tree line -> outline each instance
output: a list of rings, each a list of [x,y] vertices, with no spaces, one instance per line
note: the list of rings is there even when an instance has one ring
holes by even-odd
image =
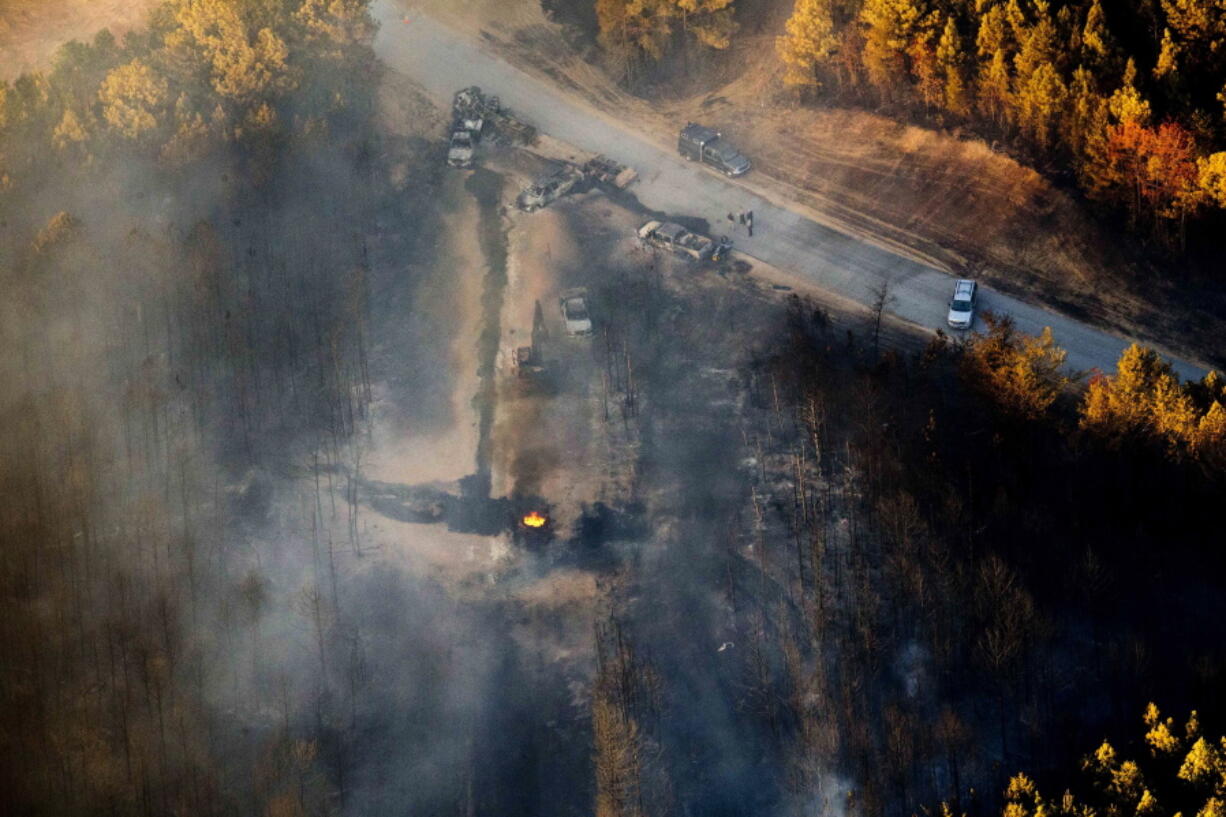
[[[674,47],[695,42],[705,47],[720,50],[727,48],[739,26],[734,18],[735,0],[594,0],[600,45],[615,59],[623,79],[631,79],[648,63],[660,60]]]
[[[1139,759],[1128,758],[1107,739],[1081,760],[1076,794],[1071,785],[1058,797],[1044,796],[1033,779],[1023,773],[1012,776],[1005,790],[1004,817],[1032,817],[1043,814],[1071,817],[1132,814],[1147,816],[1183,814],[1199,817],[1217,817],[1226,811],[1226,738],[1215,738],[1205,733],[1196,710],[1191,711],[1187,719],[1177,723],[1173,717],[1163,718],[1157,706],[1151,702],[1144,710],[1142,721],[1145,730],[1142,741],[1131,741]],[[942,813],[952,813],[947,803],[942,805]]]
[[[339,617],[335,550],[359,546],[338,533],[354,509],[336,501],[335,464],[350,461],[368,402],[365,250],[351,226],[370,222],[377,191],[369,165],[372,24],[364,0],[174,0],[155,9],[146,26],[118,41],[107,33],[60,49],[49,72],[25,75],[0,90],[1,207],[6,218],[0,273],[7,296],[2,324],[0,478],[6,498],[0,521],[0,797],[9,814],[324,814],[335,808],[349,758],[343,732],[364,688],[362,640]],[[297,677],[283,671],[287,653],[269,648],[287,619],[307,632],[318,672]],[[272,548],[262,539],[275,496],[282,541]],[[270,473],[298,476],[275,488]],[[302,462],[318,466],[303,479]]]
[[[839,334],[823,311],[795,300],[782,333],[746,370],[755,420],[745,436],[754,464],[742,511],[750,555],[730,557],[744,574],[734,597],[765,655],[759,688],[770,705],[761,725],[783,756],[776,778],[802,810],[815,802],[882,815],[910,815],[944,800],[943,814],[986,814],[1006,808],[1004,770],[1022,768],[1058,778],[1089,742],[1125,723],[1152,694],[1183,702],[1210,700],[1224,674],[1219,654],[1221,598],[1216,502],[1226,478],[1218,420],[1224,402],[1217,374],[1182,384],[1154,352],[1137,346],[1124,351],[1117,374],[1077,383],[1051,333],[1028,337],[1001,320],[963,346],[939,336],[922,352],[876,351],[871,332]],[[1050,800],[1026,813],[1045,813],[1059,804]]]
[[[1037,157],[1068,162],[1086,194],[1124,209],[1134,227],[1182,248],[1190,221],[1219,217],[1226,204],[1226,14],[1220,3],[1191,0],[1148,0],[1136,4],[1074,0],[798,0],[777,46],[790,85],[812,89],[831,87],[885,104],[912,106],[949,122],[964,122],[1023,146]]]
[[[374,69],[369,44],[375,30],[364,0],[172,0],[154,8],[145,28],[130,33],[120,42],[105,29],[91,43],[69,42],[55,54],[50,71],[25,74],[11,83],[0,81],[0,139],[5,177],[10,184],[52,153],[65,165],[91,165],[118,150],[154,155],[170,167],[199,160],[221,145],[240,143],[268,148],[291,131],[311,133],[329,126],[353,99],[353,82]]]

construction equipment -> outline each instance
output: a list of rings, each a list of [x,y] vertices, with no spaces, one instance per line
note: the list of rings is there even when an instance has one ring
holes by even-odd
[[[522,378],[528,378],[541,375],[545,370],[545,363],[542,351],[543,343],[548,337],[548,330],[545,323],[543,310],[539,300],[534,305],[533,325],[531,335],[531,345],[515,348],[512,358],[512,366],[516,376]]]

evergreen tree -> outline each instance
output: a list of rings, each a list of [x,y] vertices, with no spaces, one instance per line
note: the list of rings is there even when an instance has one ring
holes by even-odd
[[[1093,0],[1081,32],[1081,43],[1086,62],[1094,66],[1100,74],[1110,70],[1117,60],[1118,48],[1107,26],[1105,14],[1100,0]]]
[[[1042,63],[1024,79],[1019,76],[1019,86],[1016,102],[1018,109],[1018,121],[1023,131],[1040,147],[1045,149],[1050,146],[1068,91],[1054,66],[1049,63]]]
[[[936,50],[936,62],[943,76],[943,103],[946,109],[959,116],[966,114],[969,109],[968,90],[964,77],[964,66],[965,60],[962,42],[954,16],[948,16]]]
[[[997,51],[981,69],[978,84],[980,109],[999,126],[1010,121],[1010,115],[1013,109],[1012,77],[1009,70],[1007,57],[1004,51]]]
[[[835,32],[835,23],[830,0],[796,0],[794,10],[785,27],[785,34],[777,39],[777,50],[787,69],[785,80],[788,84],[819,86],[818,72],[837,51],[839,42]]]
[[[886,94],[908,77],[907,64],[905,55],[926,24],[928,8],[926,0],[865,0],[860,16],[864,31],[864,66],[871,83]]]
[[[111,71],[107,76],[99,92],[99,100],[103,107],[103,115],[108,124],[126,138],[136,140],[159,127],[159,118],[163,113],[162,109],[167,100],[168,82],[140,59],[135,59]]]

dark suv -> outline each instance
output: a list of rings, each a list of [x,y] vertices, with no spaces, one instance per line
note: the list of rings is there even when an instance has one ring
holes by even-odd
[[[687,159],[699,161],[709,165],[731,177],[742,175],[750,170],[751,164],[737,149],[722,138],[720,133],[701,125],[690,123],[680,132],[678,147],[680,154]]]

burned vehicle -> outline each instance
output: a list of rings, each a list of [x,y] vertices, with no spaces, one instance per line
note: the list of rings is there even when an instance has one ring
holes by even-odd
[[[532,212],[545,206],[575,189],[585,178],[581,170],[572,165],[567,165],[540,176],[527,188],[520,193],[516,202],[518,208],[526,212]]]
[[[448,166],[455,168],[467,168],[472,166],[475,149],[475,143],[471,132],[461,129],[453,132],[448,146],[447,159]]]
[[[637,178],[636,171],[599,154],[581,165],[565,163],[541,175],[528,187],[521,192],[516,200],[517,207],[527,213],[544,207],[568,194],[586,192],[594,187],[605,191],[622,190]]]
[[[688,123],[680,132],[678,146],[679,154],[689,160],[704,163],[731,177],[742,176],[751,169],[751,163],[736,148],[724,139],[720,133],[710,128],[694,123]]]
[[[667,251],[691,261],[703,261],[711,259],[716,250],[716,244],[712,239],[690,231],[675,223],[652,220],[647,222],[638,229],[638,237],[644,245]]]
[[[585,336],[592,334],[592,323],[586,300],[587,293],[586,289],[579,288],[566,291],[562,293],[559,302],[565,328],[567,334],[573,337]]]

